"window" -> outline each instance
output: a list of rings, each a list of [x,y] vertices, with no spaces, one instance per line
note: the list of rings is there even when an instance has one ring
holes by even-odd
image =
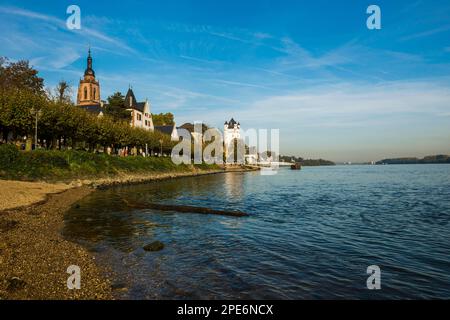
[[[137,114],[137,120],[140,121],[142,120],[142,115],[141,114]]]
[[[84,87],[84,100],[87,100],[87,89],[88,88]]]
[[[96,88],[94,88],[93,91],[93,98],[95,101],[96,97]]]

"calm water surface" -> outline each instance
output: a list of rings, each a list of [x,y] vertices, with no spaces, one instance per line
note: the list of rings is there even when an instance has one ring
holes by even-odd
[[[64,235],[84,245],[95,253],[101,263],[110,266],[115,274],[115,286],[129,289],[116,291],[119,298],[144,299],[328,299],[332,298],[349,299],[450,298],[450,165],[402,165],[398,166],[346,166],[306,168],[299,172],[282,169],[277,176],[262,176],[258,173],[232,173],[160,182],[146,185],[122,187],[93,193],[81,201],[66,214]],[[249,213],[251,217],[241,218],[131,209],[125,205],[125,201],[142,204],[148,202],[191,205],[221,209],[241,210]],[[379,265],[382,271],[382,291],[371,291],[366,289],[366,270],[369,265]],[[155,240],[161,240],[166,246],[161,252],[145,252],[141,247]]]

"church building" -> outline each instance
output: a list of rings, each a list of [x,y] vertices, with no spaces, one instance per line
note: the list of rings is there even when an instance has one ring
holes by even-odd
[[[94,106],[101,107],[100,92],[100,86],[99,82],[95,77],[95,73],[92,67],[92,61],[91,52],[89,48],[87,63],[87,67],[84,74],[84,78],[80,80],[77,97],[77,105],[84,107]]]
[[[151,111],[151,107],[147,98],[144,102],[138,102],[132,89],[130,86],[124,99],[124,109],[130,112],[130,127],[141,128],[149,131],[154,132],[155,130],[170,136],[172,141],[178,141],[179,137],[177,128],[175,124],[171,125],[166,125],[154,126]],[[83,79],[80,79],[77,96],[77,106],[99,117],[104,116],[105,111],[109,106],[101,100],[100,91],[100,84],[98,80],[96,80],[95,73],[93,69],[93,61],[90,48],[88,52],[87,65]]]
[[[80,79],[77,96],[77,106],[82,108],[100,117],[104,116],[104,112],[108,105],[101,100],[100,91],[100,84],[98,80],[96,80],[95,73],[93,69],[93,60],[91,55],[91,51],[89,48],[87,62],[87,67],[84,73],[84,78]],[[133,127],[137,127],[152,131],[154,131],[154,127],[151,114],[149,101],[142,102],[138,102],[131,87],[130,87],[125,97],[124,106],[125,109],[130,112],[131,116],[130,125]]]

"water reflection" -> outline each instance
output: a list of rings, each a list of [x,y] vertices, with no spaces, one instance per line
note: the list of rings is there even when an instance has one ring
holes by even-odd
[[[244,195],[243,186],[244,173],[228,173],[230,174],[225,174],[224,179],[225,196],[233,201],[240,201],[242,200]]]

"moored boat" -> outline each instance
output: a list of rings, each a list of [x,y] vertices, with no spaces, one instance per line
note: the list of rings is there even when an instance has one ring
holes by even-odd
[[[300,163],[297,162],[297,163],[291,165],[291,170],[301,170],[301,168],[302,168]]]

